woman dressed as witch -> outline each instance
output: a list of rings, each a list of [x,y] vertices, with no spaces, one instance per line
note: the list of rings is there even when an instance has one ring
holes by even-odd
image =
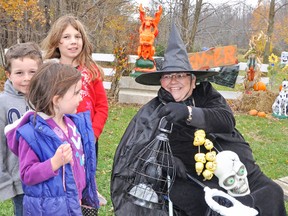
[[[131,191],[131,180],[135,179],[135,172],[131,172],[131,167],[137,158],[137,154],[149,144],[159,133],[158,126],[161,119],[165,116],[167,121],[174,125],[168,137],[176,175],[172,185],[168,187],[169,195],[166,199],[172,201],[174,209],[178,209],[178,215],[188,216],[221,215],[250,215],[237,210],[246,208],[254,210],[252,215],[271,216],[286,216],[282,189],[264,174],[255,162],[249,145],[235,127],[235,121],[232,111],[220,93],[212,87],[211,83],[204,80],[208,77],[218,74],[214,71],[194,71],[191,67],[185,47],[174,23],[172,28],[161,71],[144,73],[136,78],[136,82],[145,85],[161,85],[157,96],[141,108],[131,121],[125,132],[115,153],[111,182],[111,194],[115,215],[119,216],[152,215],[150,216],[168,215],[168,208],[155,208],[146,203],[149,194],[157,204],[159,198],[146,181],[143,183],[149,190],[136,194],[139,198],[137,202],[130,199]],[[226,212],[233,210],[233,204],[226,199],[218,199],[217,204],[213,203],[218,198],[206,199],[207,191],[202,189],[206,187],[227,194],[242,204],[243,208],[234,209],[234,213],[230,214]],[[161,175],[165,176],[164,172],[158,167],[153,170],[154,176]]]

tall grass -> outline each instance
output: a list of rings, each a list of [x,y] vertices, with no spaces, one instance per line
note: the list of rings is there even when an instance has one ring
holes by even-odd
[[[243,135],[250,144],[253,150],[255,159],[265,174],[274,180],[288,175],[287,167],[288,163],[287,133],[288,129],[288,119],[279,120],[271,117],[264,118],[251,116],[241,113],[236,113],[235,116],[237,123],[237,128]],[[112,167],[115,150],[128,124],[139,108],[138,106],[128,105],[110,104],[109,118],[99,141],[99,159],[97,171],[97,182],[100,193],[104,195],[108,200],[108,204],[100,208],[99,216],[113,216],[113,210],[110,195],[110,187],[111,167]],[[8,216],[12,215],[12,206],[11,201],[6,201],[1,203],[0,204],[0,216]],[[286,208],[288,211],[288,204],[286,201]]]

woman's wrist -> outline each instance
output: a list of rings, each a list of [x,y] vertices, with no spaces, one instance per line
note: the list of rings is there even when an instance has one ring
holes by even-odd
[[[190,123],[192,120],[192,116],[193,118],[192,113],[192,107],[191,106],[187,106],[189,114],[187,120],[186,118],[187,123]]]

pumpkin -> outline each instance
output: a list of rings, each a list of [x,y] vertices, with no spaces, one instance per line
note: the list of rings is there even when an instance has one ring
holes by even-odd
[[[256,116],[258,113],[259,112],[255,109],[251,109],[249,112],[249,115]]]
[[[264,83],[260,81],[258,82],[257,82],[253,85],[253,89],[256,91],[266,91],[266,87],[265,83]]]
[[[266,113],[261,111],[260,113],[259,111],[257,115],[260,117],[266,117]]]

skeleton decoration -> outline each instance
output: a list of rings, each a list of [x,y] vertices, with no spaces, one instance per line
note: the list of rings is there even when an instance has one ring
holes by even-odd
[[[217,167],[214,173],[217,177],[219,180],[219,185],[226,190],[227,190],[228,194],[234,197],[244,196],[245,195],[250,194],[250,191],[247,176],[247,172],[246,168],[242,162],[240,160],[237,154],[231,151],[223,151],[218,153],[216,157],[216,161]]]
[[[288,52],[282,52],[281,55],[281,64],[288,64]]]
[[[288,108],[288,81],[284,80],[282,83],[282,88],[274,102],[272,106],[273,115],[277,117],[282,118],[282,117],[287,118],[288,116],[287,112]]]
[[[208,139],[206,139],[206,134],[204,130],[200,129],[195,132],[194,137],[193,145],[198,147],[198,153],[195,154],[194,158],[196,162],[195,165],[195,169],[198,175],[203,175],[205,181],[206,180],[211,180],[213,176],[213,174],[216,168],[216,164],[215,161],[217,152],[212,150],[214,147],[213,142]],[[203,145],[208,152],[206,154],[201,152],[200,151],[200,146]]]

